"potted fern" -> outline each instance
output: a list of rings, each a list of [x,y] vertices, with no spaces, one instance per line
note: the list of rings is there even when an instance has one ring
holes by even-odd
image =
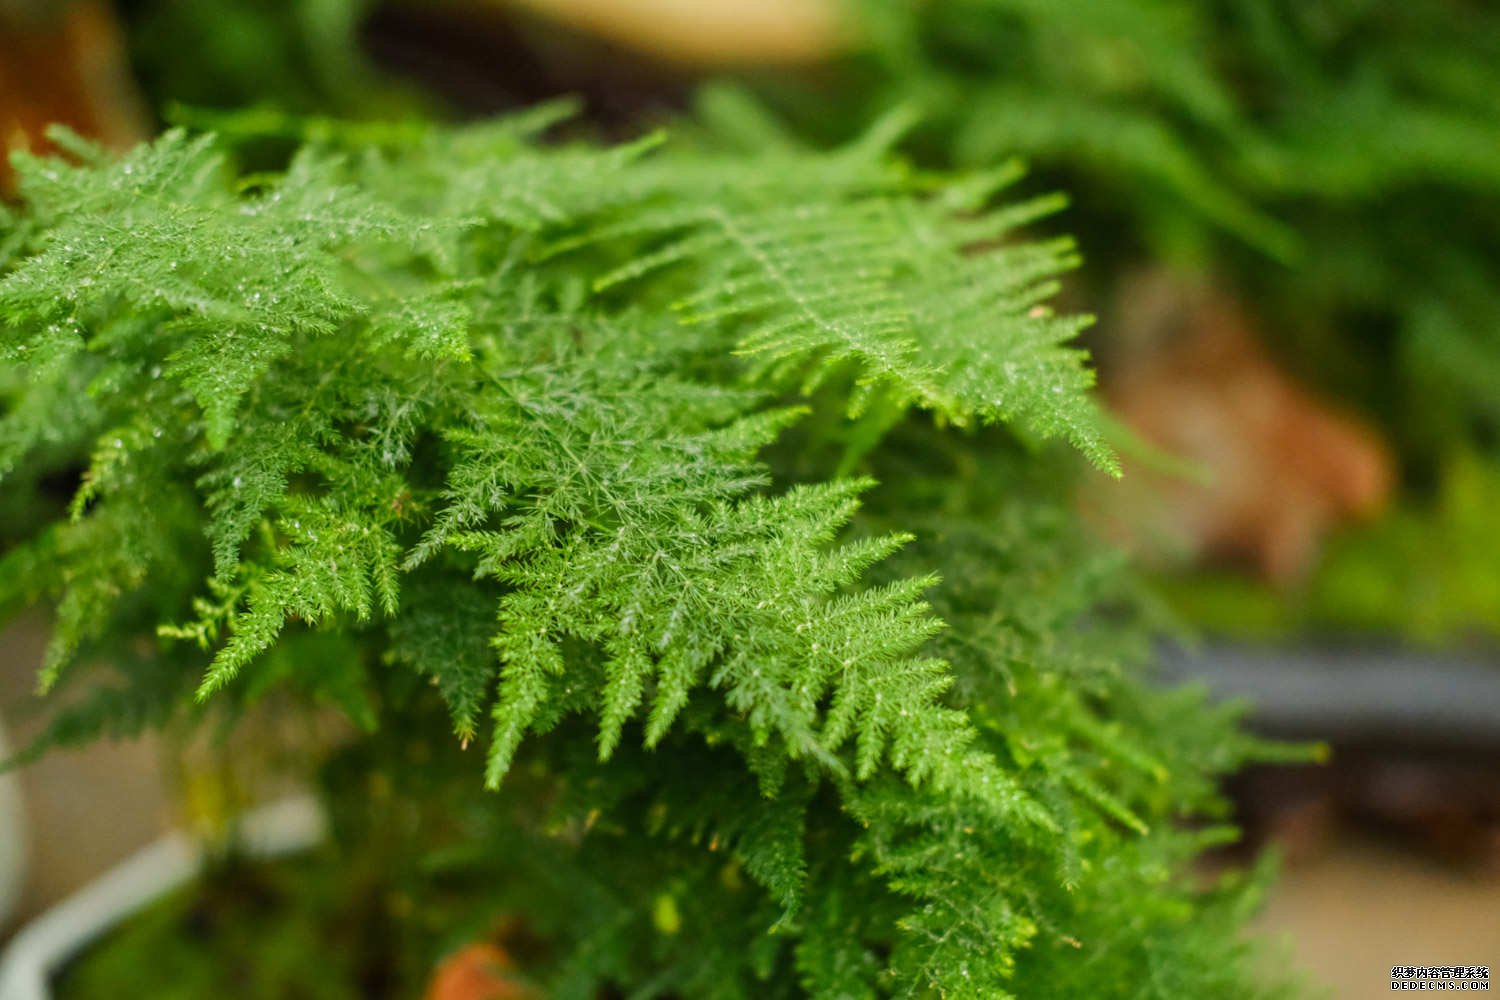
[[[287,758],[322,791],[332,842],[307,862],[322,895],[284,891],[276,905],[329,916],[369,959],[354,969],[300,958],[249,972],[167,920],[130,975],[179,975],[191,956],[247,994],[414,995],[443,957],[477,941],[501,942],[537,995],[726,997],[1259,995],[1269,991],[1239,930],[1259,881],[1232,874],[1205,886],[1188,867],[1200,850],[1232,837],[1215,782],[1247,759],[1279,752],[1238,732],[1232,711],[1144,683],[1154,617],[1118,558],[1080,527],[1069,501],[1082,461],[1114,469],[1076,336],[1089,321],[1048,307],[1073,245],[1030,231],[1060,200],[1007,197],[1015,166],[953,174],[916,170],[897,154],[905,122],[891,117],[830,154],[780,146],[735,152],[658,136],[620,146],[546,139],[567,110],[554,106],[471,128],[273,122],[272,140],[297,147],[282,169],[248,171],[239,150],[268,140],[264,116],[222,120],[218,135],[174,131],[119,158],[60,133],[61,158],[16,157],[22,206],[0,221],[0,326],[7,365],[0,468],[29,529],[0,562],[4,606],[50,602],[57,619],[40,686],[63,699],[51,726],[21,760],[61,743],[154,727],[216,734],[237,755]]]

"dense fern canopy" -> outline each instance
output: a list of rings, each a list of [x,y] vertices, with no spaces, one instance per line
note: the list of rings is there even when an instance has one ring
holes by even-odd
[[[450,900],[440,945],[500,912],[519,913],[547,944],[529,969],[551,997],[589,997],[608,985],[640,997],[1254,995],[1237,937],[1244,887],[1199,888],[1183,869],[1198,849],[1227,837],[1213,780],[1259,748],[1193,693],[1153,693],[1138,682],[1143,611],[1119,565],[1080,533],[1064,500],[1074,463],[1046,441],[1059,438],[1110,470],[1083,354],[1070,343],[1087,318],[1055,315],[1045,303],[1075,259],[1070,243],[1021,231],[1059,206],[1056,198],[999,201],[1018,171],[932,175],[900,161],[895,120],[834,151],[722,155],[657,137],[618,147],[542,142],[557,108],[517,118],[464,129],[320,126],[282,172],[244,175],[235,168],[235,139],[172,132],[117,161],[66,135],[68,159],[17,158],[25,206],[0,229],[0,324],[6,360],[0,462],[21,538],[0,563],[0,600],[56,602],[56,629],[40,684],[77,693],[34,749],[281,697],[339,709],[361,729],[330,772],[352,844],[411,837],[401,855],[427,900]],[[48,512],[55,485],[78,476],[66,509]],[[392,821],[392,796],[423,822]]]

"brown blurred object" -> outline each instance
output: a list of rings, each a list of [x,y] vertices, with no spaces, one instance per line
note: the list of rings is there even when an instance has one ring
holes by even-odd
[[[829,0],[758,0],[752,3],[724,0],[504,0],[511,5],[523,7],[568,26],[597,35],[668,60],[699,65],[730,66],[807,63],[826,58],[839,47],[838,6]]]
[[[1495,753],[1446,749],[1357,745],[1335,749],[1330,764],[1324,767],[1261,765],[1236,775],[1228,785],[1250,848],[1275,841],[1293,863],[1315,858],[1358,831],[1378,833],[1415,855],[1500,886],[1500,785],[1494,781],[1497,763]]]
[[[1394,478],[1390,453],[1371,430],[1298,384],[1267,353],[1242,305],[1223,293],[1195,290],[1158,271],[1130,282],[1115,326],[1123,344],[1104,388],[1111,409],[1146,442],[1204,471],[1201,481],[1138,468],[1127,471],[1127,490],[1114,496],[1093,498],[1097,505],[1109,504],[1109,529],[1149,556],[1156,550],[1175,547],[1186,558],[1244,562],[1275,582],[1289,583],[1310,567],[1324,534],[1341,523],[1374,515],[1388,500]]]
[[[105,0],[78,0],[64,5],[19,3],[15,0],[0,0],[0,139],[7,154],[13,150],[45,151],[51,148],[45,138],[45,128],[54,123],[64,124],[81,134],[115,148],[127,148],[146,135],[146,120],[127,62],[121,28]],[[14,180],[7,156],[0,163],[0,195],[11,194]]]
[[[513,963],[508,954],[498,945],[487,942],[475,942],[454,953],[439,964],[425,994],[425,1000],[535,1000],[535,996],[512,979]]]

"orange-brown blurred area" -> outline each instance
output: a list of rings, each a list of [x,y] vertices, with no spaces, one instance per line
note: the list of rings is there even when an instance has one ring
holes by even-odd
[[[48,151],[52,147],[45,135],[50,125],[63,125],[115,148],[126,148],[148,135],[146,121],[127,60],[121,30],[111,7],[102,0],[82,0],[73,4],[39,5],[34,11],[17,4],[0,5],[0,132],[7,150]],[[12,180],[8,161],[0,165],[0,192],[9,191]]]
[[[1373,518],[1389,503],[1395,484],[1392,454],[1373,428],[1302,384],[1279,365],[1266,346],[1247,307],[1225,290],[1197,287],[1160,270],[1123,281],[1110,335],[1117,360],[1105,374],[1104,393],[1111,410],[1148,444],[1189,467],[1164,474],[1137,463],[1122,482],[1101,487],[1095,516],[1107,530],[1147,560],[1222,561],[1240,565],[1279,585],[1292,586],[1314,566],[1325,535],[1345,524]]]

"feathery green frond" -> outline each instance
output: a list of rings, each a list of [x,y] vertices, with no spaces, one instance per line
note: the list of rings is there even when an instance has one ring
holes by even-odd
[[[326,126],[283,172],[238,179],[224,141],[172,133],[118,161],[21,160],[27,203],[0,285],[0,336],[20,378],[5,384],[0,460],[9,483],[76,482],[71,508],[0,562],[0,599],[56,601],[59,624],[44,683],[79,684],[117,646],[146,657],[124,677],[127,694],[83,701],[48,740],[248,705],[273,693],[342,712],[361,733],[345,750],[384,778],[330,779],[350,830],[374,821],[382,844],[423,831],[419,881],[449,865],[528,916],[554,946],[538,971],[551,996],[583,1000],[608,987],[700,997],[999,996],[1015,988],[1021,963],[1083,918],[1072,893],[1117,891],[1098,874],[1109,852],[1145,845],[1117,884],[1157,891],[1155,872],[1192,854],[1171,828],[1179,812],[1213,812],[1212,778],[1247,748],[1204,759],[1156,732],[1158,703],[1121,678],[1106,650],[1124,630],[1074,631],[1111,593],[1095,577],[1116,579],[1039,528],[1037,547],[1057,564],[998,573],[1006,554],[933,547],[951,528],[928,516],[934,465],[980,436],[1007,455],[1062,436],[1107,468],[1083,356],[1070,342],[1086,320],[1054,316],[1046,302],[1074,258],[1070,243],[1025,235],[1059,200],[995,203],[1016,167],[948,178],[904,168],[889,150],[904,122],[892,118],[844,150],[729,156],[653,138],[618,148],[546,145],[532,120],[455,130]],[[424,820],[383,825],[373,817],[393,784]],[[948,503],[967,504],[980,479],[942,469]],[[1010,469],[983,475],[994,500],[1021,482]],[[1195,968],[1206,945],[1187,934],[1178,960]],[[922,472],[891,464],[916,436]],[[1202,742],[1224,739],[1230,724],[1215,715]],[[1187,887],[1171,887],[1186,913],[1198,904]],[[989,514],[953,509],[967,526]]]

